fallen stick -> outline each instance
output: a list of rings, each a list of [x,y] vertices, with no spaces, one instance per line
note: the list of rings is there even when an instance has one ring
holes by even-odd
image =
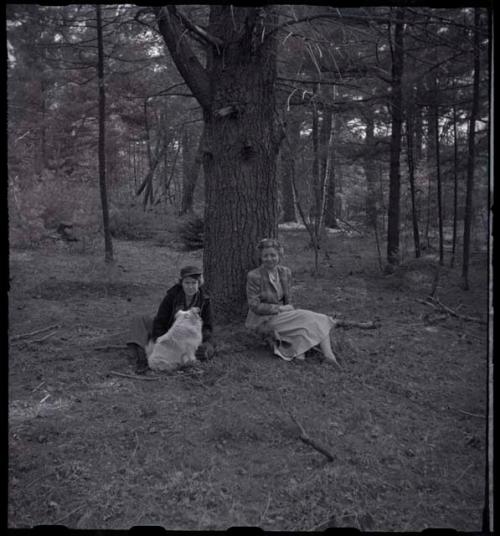
[[[466,415],[479,418],[486,418],[486,416],[484,415],[472,413],[456,408],[458,409],[455,410]]]
[[[282,406],[287,412],[290,416],[293,422],[296,424],[300,431],[299,439],[303,442],[307,444],[322,454],[330,461],[334,461],[334,456],[330,453],[328,449],[309,436],[301,424],[296,418],[290,410],[284,406],[284,403],[280,392],[281,404]]]
[[[479,318],[469,316],[460,314],[455,311],[449,307],[445,305],[436,298],[430,297],[425,300],[419,299],[415,300],[421,303],[430,306],[438,310],[442,310],[455,317],[468,321],[474,321],[482,324],[486,324],[486,322]]]
[[[10,339],[11,342],[13,342],[23,338],[26,338],[52,329],[59,328],[59,327],[60,326],[57,324],[43,328],[30,332],[13,336]]]
[[[469,321],[474,321],[482,324],[486,324],[486,321],[476,317],[472,317],[467,315],[463,315],[458,313],[449,307],[445,305],[436,298],[430,298],[435,302],[436,302],[439,307],[453,316]]]
[[[373,322],[372,321],[366,322],[360,322],[345,320],[340,320],[334,319],[335,323],[335,327],[341,327],[345,328],[356,327],[362,329],[373,329],[377,328],[377,325]]]
[[[38,339],[36,339],[29,341],[24,341],[29,344],[32,343],[37,343],[42,342],[47,339],[53,335],[58,331],[56,330]]]
[[[161,379],[157,377],[150,377],[139,375],[128,374],[115,371],[109,371],[109,374],[121,377],[125,377],[125,378],[141,380],[150,381],[155,381]]]

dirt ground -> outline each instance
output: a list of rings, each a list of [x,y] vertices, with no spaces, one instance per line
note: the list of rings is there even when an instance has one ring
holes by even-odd
[[[373,238],[331,234],[322,253],[320,276],[312,276],[313,256],[304,231],[281,232],[286,251],[284,263],[294,270],[294,305],[358,321],[377,321],[378,329],[336,328],[332,333],[333,344],[345,367],[341,372],[312,355],[303,362],[286,362],[272,356],[265,344],[244,330],[243,319],[229,327],[217,326],[218,355],[213,360],[174,374],[150,373],[144,381],[115,375],[134,371],[123,342],[131,315],[154,314],[166,289],[175,281],[180,264],[201,260],[201,254],[167,246],[168,240],[114,241],[116,266],[105,267],[102,252],[79,252],[61,244],[37,250],[10,250],[9,335],[9,456],[8,527],[21,528],[44,524],[60,524],[79,529],[125,529],[139,525],[158,525],[171,530],[224,530],[233,526],[259,526],[266,530],[318,530],[332,524],[370,531],[419,531],[429,527],[445,527],[465,531],[480,531],[484,495],[486,376],[487,325],[448,314],[422,302],[432,288],[433,272],[430,260],[412,261],[390,276],[380,274]],[[486,254],[474,254],[471,266],[471,291],[461,290],[459,269],[442,268],[437,294],[440,301],[461,315],[486,319]],[[302,440],[290,412],[312,438],[333,454],[333,462]]]

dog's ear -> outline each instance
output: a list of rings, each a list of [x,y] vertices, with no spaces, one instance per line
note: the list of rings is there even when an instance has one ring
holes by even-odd
[[[186,312],[181,309],[180,309],[175,313],[174,318],[176,319],[180,316]]]
[[[199,315],[200,313],[200,308],[198,307],[193,307],[191,310],[195,313]]]

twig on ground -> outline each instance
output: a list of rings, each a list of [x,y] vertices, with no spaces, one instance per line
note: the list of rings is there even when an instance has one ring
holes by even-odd
[[[322,454],[330,461],[334,461],[334,457],[325,446],[322,445],[315,440],[310,437],[305,430],[300,422],[296,418],[290,410],[285,406],[281,393],[279,393],[280,398],[282,407],[289,415],[293,422],[296,424],[300,431],[299,439],[303,442],[307,444]]]
[[[127,347],[126,346],[120,345],[108,345],[106,346],[100,346],[94,347],[91,349],[96,350],[102,350],[104,351],[112,349],[118,349],[123,350]]]
[[[457,409],[455,410],[466,415],[479,418],[486,418],[486,416],[484,415],[471,413],[460,409]]]
[[[116,371],[109,371],[108,375],[109,374],[117,376],[122,377],[139,380],[151,381],[155,381],[160,379],[161,378],[155,377],[150,377],[146,376],[129,374],[123,373]]]
[[[472,317],[467,315],[463,315],[458,313],[449,307],[445,305],[436,298],[434,297],[429,297],[426,300],[418,299],[416,301],[432,307],[435,309],[442,310],[455,317],[468,321],[472,321],[477,322],[481,324],[486,324],[486,321],[476,317]]]
[[[486,321],[482,320],[481,318],[473,317],[467,315],[463,315],[458,313],[449,307],[445,305],[436,298],[432,298],[433,301],[444,310],[453,316],[469,321],[474,321],[482,324],[486,324]]]
[[[73,514],[82,509],[88,503],[83,503],[71,511],[55,521],[54,524],[57,525],[69,517]]]
[[[39,403],[39,405],[40,405],[46,401],[51,395],[50,393],[46,395]]]
[[[134,429],[135,440],[135,444],[134,449],[130,458],[131,461],[135,456],[139,445],[139,438],[137,433]]]
[[[469,469],[473,467],[473,464],[471,464],[465,468],[459,476],[459,477],[452,482],[452,484],[454,484],[458,483]]]
[[[271,501],[271,495],[272,494],[268,493],[267,503],[265,508],[263,512],[260,517],[259,524],[260,525],[262,525],[264,519],[267,514]]]
[[[29,341],[24,341],[27,343],[37,343],[42,342],[47,339],[54,335],[57,331],[57,330],[54,331],[38,339],[36,339]]]
[[[371,321],[367,322],[359,322],[355,321],[343,320],[334,319],[335,323],[335,327],[341,327],[345,328],[356,327],[362,329],[374,329],[378,327],[375,323]]]
[[[45,380],[42,381],[42,382],[35,387],[32,391],[33,392],[34,392],[40,388],[45,382]]]
[[[17,341],[17,340],[25,338],[47,331],[54,329],[59,328],[59,327],[60,326],[57,324],[43,328],[30,332],[13,336],[10,339],[11,342]]]

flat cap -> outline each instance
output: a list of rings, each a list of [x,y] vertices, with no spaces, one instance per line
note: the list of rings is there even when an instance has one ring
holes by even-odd
[[[202,271],[199,267],[191,265],[190,266],[186,266],[181,269],[180,274],[180,278],[183,279],[187,277],[198,276],[202,275]]]

